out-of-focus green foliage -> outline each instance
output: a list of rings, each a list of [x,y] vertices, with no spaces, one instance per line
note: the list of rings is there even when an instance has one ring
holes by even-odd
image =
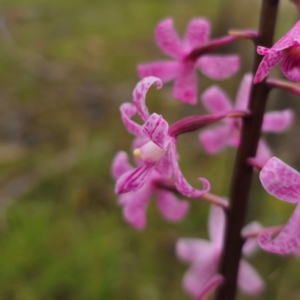
[[[159,216],[153,200],[148,210],[148,224],[144,232],[137,232],[124,222],[113,191],[114,183],[110,176],[110,165],[114,155],[119,150],[130,151],[131,136],[123,128],[117,107],[123,102],[131,100],[131,92],[138,79],[135,70],[137,63],[165,57],[156,47],[153,38],[153,30],[158,21],[167,16],[173,17],[178,31],[182,34],[189,19],[195,16],[203,16],[212,20],[212,36],[223,35],[230,28],[256,28],[258,20],[260,0],[165,0],[2,0],[0,6],[0,210],[0,299],[14,300],[67,299],[114,299],[131,300],[188,299],[181,287],[181,279],[186,267],[174,256],[174,243],[178,237],[206,237],[206,219],[208,205],[197,200],[191,200],[192,209],[187,218],[180,224],[168,223]],[[202,176],[211,180],[214,193],[227,196],[235,151],[227,150],[214,157],[208,157],[199,146],[196,133],[179,138],[178,144],[182,170],[190,182],[197,186],[197,177]],[[267,292],[258,299],[300,299],[300,262],[294,258],[282,258],[261,252],[251,261],[267,281]],[[252,200],[249,209],[249,220],[257,219],[267,226],[285,222],[293,208],[266,195],[256,177],[253,186]],[[196,111],[204,112],[200,103],[195,107],[189,107],[172,99],[170,85],[166,85],[161,91],[151,90],[147,99],[150,109],[162,113],[171,122]],[[276,154],[300,170],[299,135],[296,128],[287,134],[269,138]],[[249,41],[240,41],[221,50],[223,52],[241,52],[243,63],[241,72],[230,79],[220,83],[233,99],[242,73],[250,71],[254,48]],[[283,0],[277,34],[278,37],[291,27],[296,16],[294,7]],[[270,102],[272,108],[297,107],[296,98],[282,93],[274,93]],[[202,89],[213,83],[200,75]],[[248,299],[242,295],[238,299]]]

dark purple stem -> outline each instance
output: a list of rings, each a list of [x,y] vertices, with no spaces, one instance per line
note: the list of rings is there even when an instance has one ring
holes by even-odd
[[[220,274],[224,276],[225,280],[223,285],[217,290],[216,300],[234,300],[236,293],[236,285],[241,252],[244,241],[240,234],[245,221],[246,212],[253,171],[253,168],[247,164],[247,158],[251,157],[255,157],[258,143],[260,136],[261,127],[267,99],[269,88],[264,79],[264,81],[252,86],[249,107],[251,115],[243,120],[243,126],[241,134],[241,143],[237,153],[234,168],[231,185],[230,197],[231,201],[227,216],[227,223],[226,230],[223,253],[220,268]],[[256,44],[270,48],[272,45],[273,36],[275,28],[279,0],[263,0],[260,19],[259,34]],[[255,73],[263,57],[258,55],[255,48],[255,56],[253,68],[253,72]]]

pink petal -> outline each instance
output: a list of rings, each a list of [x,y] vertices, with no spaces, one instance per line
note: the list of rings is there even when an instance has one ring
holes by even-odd
[[[155,113],[153,113],[147,120],[143,126],[142,127],[142,131],[144,135],[148,137],[151,141],[161,148],[165,150],[167,146],[168,142],[168,130],[169,126],[167,122],[164,120],[162,116]]]
[[[119,151],[115,156],[112,165],[111,170],[112,176],[116,179],[118,178],[126,172],[132,170],[132,166],[128,163],[128,157],[127,153],[123,151]]]
[[[271,238],[272,234],[267,231],[262,232],[258,237],[258,243],[260,247],[266,251],[275,253],[283,255],[293,252],[300,247],[300,205],[297,205],[295,210],[289,220],[285,226],[277,236],[272,240]]]
[[[258,165],[263,166],[267,163],[267,162],[272,156],[273,155],[271,150],[264,140],[262,139],[260,139],[258,145],[256,156],[254,160],[256,161]]]
[[[186,63],[181,63],[178,74],[175,80],[175,82],[173,88],[173,97],[181,101],[189,104],[194,105],[197,103],[197,82],[196,73],[194,69],[194,64],[190,62],[184,62]]]
[[[284,74],[287,78],[293,82],[299,82],[300,80],[300,63],[298,58],[295,54],[291,54],[284,57],[284,58],[281,65],[281,69]]]
[[[253,81],[255,83],[261,82],[269,73],[271,69],[279,63],[283,56],[281,53],[282,52],[271,52],[265,56],[261,62],[258,68]]]
[[[120,108],[121,116],[123,123],[126,129],[131,133],[137,136],[141,135],[141,125],[140,125],[135,122],[131,120],[131,117],[135,115],[137,111],[135,105],[134,105],[130,103],[123,103]]]
[[[115,191],[117,194],[121,194],[138,190],[139,189],[143,186],[149,177],[153,168],[155,164],[156,163],[143,163],[138,167],[132,170],[125,173],[117,180],[116,184]]]
[[[244,293],[252,296],[256,296],[263,292],[264,288],[265,290],[265,285],[263,280],[257,272],[249,263],[242,259],[240,262],[239,266],[238,279],[238,286],[240,290]]]
[[[289,128],[291,125],[293,121],[294,116],[294,112],[290,109],[285,109],[287,110],[279,111],[274,111],[266,113],[265,114],[263,120],[262,130],[266,132],[281,132]]]
[[[188,197],[190,197],[194,198],[199,197],[206,193],[210,190],[210,186],[209,182],[205,179],[203,178],[199,178],[200,182],[201,180],[203,184],[203,190],[197,190],[190,186],[186,180],[181,172],[177,161],[176,144],[174,137],[171,141],[170,146],[171,156],[173,167],[175,183],[176,187],[180,193]]]
[[[244,110],[248,108],[248,104],[250,96],[251,89],[251,85],[253,80],[253,78],[252,74],[245,74],[239,87],[239,88],[236,99],[235,108],[237,109]]]
[[[198,261],[206,261],[212,257],[212,253],[215,252],[215,245],[210,242],[206,240],[193,238],[181,238],[177,240],[175,250],[176,248],[176,254],[179,259],[185,262],[190,262],[190,263]]]
[[[162,215],[167,219],[171,221],[178,221],[185,217],[189,209],[189,205],[188,201],[178,200],[173,193],[166,191],[160,190],[158,193],[158,200],[157,198],[158,207]]]
[[[153,188],[150,184],[146,184],[137,191],[124,194],[121,195],[119,203],[124,206],[123,209],[123,215],[125,220],[134,227],[138,229],[143,229],[146,224],[146,211],[148,203],[153,192]]]
[[[265,55],[264,56],[272,52],[277,52],[275,51],[265,47],[259,46],[257,46],[257,53],[261,55]]]
[[[145,104],[145,100],[147,92],[151,85],[155,83],[157,84],[157,88],[159,89],[162,87],[162,83],[160,79],[156,77],[151,76],[147,77],[138,82],[133,92],[133,103],[136,105],[137,111],[141,118],[145,121],[149,118],[149,114],[148,110]]]
[[[184,37],[184,43],[186,47],[190,50],[192,50],[200,46],[206,42],[208,41],[210,33],[210,25],[209,21],[203,18],[198,18],[190,21]]]
[[[222,89],[215,85],[214,85],[205,90],[201,96],[202,102],[204,106],[210,113],[215,113],[213,114],[227,112],[232,110],[233,108],[228,96],[227,95]]]
[[[155,166],[155,170],[162,175],[168,178],[171,176],[173,171],[173,167],[170,155],[170,151],[167,151],[162,157],[156,164]]]
[[[300,199],[300,174],[295,170],[277,158],[273,157],[266,163],[260,173],[260,179],[263,186],[268,193],[274,196],[283,201],[294,203],[298,203]]]
[[[247,256],[248,257],[252,256],[257,250],[258,248],[257,238],[255,237],[248,238],[247,239],[243,246],[242,251],[243,255]],[[247,233],[256,232],[261,229],[262,229],[262,227],[260,223],[256,221],[254,221],[246,225],[242,230],[242,235],[247,235]]]
[[[224,282],[224,278],[222,275],[218,274],[216,274],[209,280],[203,288],[200,294],[198,295],[196,300],[203,300],[207,299],[207,298],[211,293],[214,290],[218,287]]]
[[[238,55],[202,55],[197,61],[197,66],[201,71],[203,74],[212,79],[219,80],[225,79],[230,77],[236,73],[239,69],[240,65],[240,60]]]
[[[172,19],[168,18],[160,22],[156,28],[155,33],[155,39],[158,46],[165,54],[170,56],[176,59],[178,59],[182,58],[184,54],[184,50],[181,42],[174,28]]]
[[[215,154],[227,146],[228,142],[229,139],[233,131],[234,130],[230,124],[222,124],[222,125],[211,127],[213,128],[206,129],[199,133],[199,139],[203,147],[207,153],[212,155]]]
[[[226,223],[224,210],[220,207],[215,205],[211,205],[208,225],[209,233],[210,238],[216,247],[220,249],[222,248],[224,235],[225,227],[225,221]]]
[[[167,82],[172,80],[176,77],[178,73],[179,63],[176,61],[158,61],[156,62],[143,64],[139,64],[137,68],[137,71],[140,78],[143,78],[149,76],[154,76],[160,78],[163,82]]]

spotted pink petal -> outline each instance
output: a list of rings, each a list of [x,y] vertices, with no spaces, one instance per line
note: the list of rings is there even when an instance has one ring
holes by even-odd
[[[235,108],[237,109],[244,110],[248,108],[248,104],[250,96],[251,89],[251,85],[253,80],[253,77],[251,73],[249,74],[250,73],[246,74],[245,74],[240,85],[238,90],[235,104]]]
[[[206,129],[199,133],[199,139],[203,147],[207,153],[212,155],[218,152],[224,148],[228,144],[228,140],[233,130],[231,124],[223,124],[221,125]]]
[[[120,108],[121,116],[123,123],[126,129],[131,133],[136,136],[142,135],[141,134],[141,125],[140,125],[135,122],[131,120],[131,117],[135,115],[137,111],[135,105],[134,105],[130,103],[123,103]]]
[[[123,215],[125,220],[135,228],[140,230],[144,228],[146,224],[146,211],[151,195],[153,191],[151,184],[146,184],[137,191],[124,194],[120,196],[119,204],[123,206]]]
[[[179,63],[176,61],[158,61],[156,62],[143,64],[139,64],[137,68],[137,70],[138,74],[141,79],[146,77],[149,76],[154,76],[160,78],[163,82],[167,82],[172,80],[177,76],[179,67]]]
[[[182,43],[179,38],[174,28],[173,24],[173,20],[169,18],[167,18],[160,22],[156,28],[155,33],[155,39],[158,46],[165,54],[172,57],[176,59],[180,59],[184,56],[184,51]]]
[[[271,52],[264,57],[259,66],[256,73],[253,81],[255,84],[262,81],[269,73],[271,69],[279,63],[283,56],[281,53],[282,52],[277,52],[273,51],[275,52]]]
[[[248,238],[247,239],[244,244],[242,250],[243,255],[244,255],[248,257],[252,256],[257,250],[258,248],[257,238],[255,237]],[[242,235],[247,235],[248,232],[256,232],[261,229],[262,229],[262,225],[258,222],[257,221],[253,221],[244,227],[242,231]]]
[[[214,290],[224,282],[224,278],[222,275],[218,274],[216,274],[209,280],[203,288],[199,295],[198,295],[196,300],[203,300],[207,299],[207,298],[213,290]]]
[[[292,203],[298,203],[300,199],[300,174],[295,170],[277,158],[273,157],[266,163],[260,173],[260,179],[263,186],[268,193],[276,197],[280,200]]]
[[[270,148],[263,139],[260,139],[258,143],[257,151],[256,156],[254,160],[256,161],[259,166],[264,166],[267,162],[272,156],[273,155],[271,150]]]
[[[260,247],[266,251],[284,255],[288,254],[293,252],[300,247],[300,205],[298,204],[295,210],[289,220],[285,226],[281,231],[273,240],[271,239],[272,235],[270,232],[266,231],[262,232],[258,237],[258,243]]]
[[[172,175],[173,169],[172,163],[170,155],[170,151],[167,151],[160,159],[156,164],[155,166],[155,170],[159,173],[167,178],[168,178]]]
[[[290,109],[285,109],[287,110],[267,112],[264,116],[263,121],[262,130],[266,132],[281,132],[289,128],[291,125],[293,121],[294,116],[294,112]]]
[[[184,218],[187,213],[189,209],[189,204],[187,201],[179,200],[177,198],[173,193],[166,191],[160,190],[158,193],[158,197],[157,201],[159,210],[161,213],[167,220],[177,222],[175,221],[179,221],[183,218]]]
[[[202,102],[205,108],[210,112],[214,114],[227,112],[232,110],[233,108],[228,96],[227,95],[223,90],[216,85],[214,85],[205,90],[201,96]]]
[[[249,263],[242,259],[240,262],[239,266],[238,277],[238,286],[243,293],[253,296],[256,296],[262,293],[265,288],[265,285],[263,280],[259,274],[257,272]]]
[[[217,248],[221,249],[223,242],[225,227],[225,214],[222,208],[218,206],[214,205],[211,205],[208,227],[209,232],[209,236],[211,240]]]
[[[152,84],[156,83],[158,89],[162,88],[162,83],[160,79],[156,77],[150,76],[146,77],[140,81],[138,83],[135,88],[133,92],[133,102],[135,105],[137,109],[137,111],[141,118],[146,122],[149,116],[149,113],[145,103],[145,100],[147,92]]]
[[[118,178],[126,172],[132,170],[132,166],[128,163],[128,157],[127,153],[123,151],[119,151],[115,156],[112,165],[111,170],[112,176],[116,179]]]
[[[174,83],[173,90],[173,97],[185,103],[192,104],[190,105],[195,105],[197,102],[197,80],[196,73],[194,69],[194,64],[191,62],[187,62],[185,63],[181,63],[178,72],[177,76]]]
[[[257,53],[261,55],[265,55],[264,56],[272,52],[276,52],[276,51],[265,47],[259,46],[257,46]]]
[[[238,71],[240,67],[240,59],[238,55],[202,55],[197,61],[197,66],[203,74],[212,79],[218,80],[222,80],[230,77]]]
[[[180,193],[188,197],[194,198],[199,197],[206,193],[210,190],[210,185],[208,181],[204,178],[199,178],[200,182],[201,180],[203,184],[203,190],[197,190],[190,186],[186,180],[181,172],[177,161],[176,144],[175,138],[172,138],[170,144],[171,158],[173,166],[173,168],[175,183],[176,187]]]
[[[162,116],[155,113],[153,113],[147,120],[143,126],[142,127],[142,131],[144,135],[148,137],[151,141],[161,148],[165,150],[167,150],[168,140],[168,130],[169,126],[167,122],[164,120]]]
[[[145,162],[136,168],[123,174],[117,181],[116,184],[115,191],[117,194],[121,194],[138,190],[139,189],[143,186],[149,177],[153,168],[155,164],[156,163],[147,163]]]
[[[176,254],[179,259],[185,262],[187,262],[191,263],[195,261],[206,261],[212,258],[212,252],[214,252],[215,248],[214,244],[208,241],[202,239],[190,238],[181,238],[177,240],[176,245]]]
[[[282,71],[284,74],[290,81],[295,82],[299,82],[300,80],[300,63],[298,57],[296,59],[295,54],[291,54],[284,57],[282,62],[281,67]]]
[[[208,41],[210,34],[210,25],[209,21],[203,18],[198,18],[191,20],[186,31],[184,38],[184,44],[189,50],[193,50],[193,49],[198,47]]]

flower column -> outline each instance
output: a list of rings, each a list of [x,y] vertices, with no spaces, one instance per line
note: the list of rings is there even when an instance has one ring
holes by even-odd
[[[250,190],[253,168],[246,163],[247,158],[255,156],[260,134],[261,127],[268,94],[268,87],[264,81],[252,86],[249,107],[252,116],[244,118],[241,136],[241,142],[236,159],[232,179],[230,195],[231,203],[229,211],[228,209],[226,232],[222,259],[220,269],[220,273],[225,277],[225,282],[219,289],[216,296],[216,300],[235,300],[237,276],[241,252],[244,241],[241,237],[241,230],[243,226],[247,207],[248,195]],[[259,35],[256,41],[257,45],[271,47],[276,21],[279,0],[263,0],[260,19]],[[253,69],[253,73],[255,73],[262,59],[260,55],[256,54],[256,46],[255,49],[255,56]]]

